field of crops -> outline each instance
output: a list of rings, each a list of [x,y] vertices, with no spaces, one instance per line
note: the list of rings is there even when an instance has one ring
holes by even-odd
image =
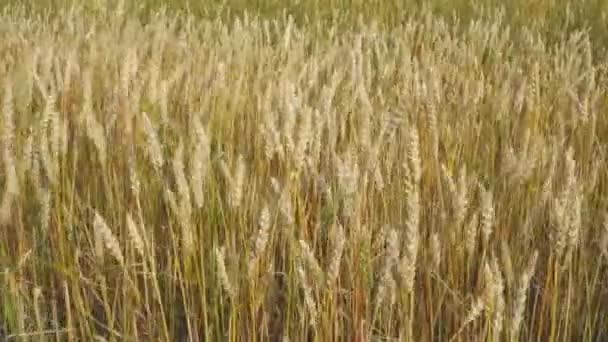
[[[7,0],[0,8],[0,340],[37,341],[608,341],[608,2],[584,0],[568,6],[553,0],[515,1],[499,8],[500,1],[357,1],[210,1],[136,2],[103,0],[70,3]]]

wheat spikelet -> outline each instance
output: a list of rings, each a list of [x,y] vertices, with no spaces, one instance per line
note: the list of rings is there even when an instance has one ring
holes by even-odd
[[[374,311],[377,312],[380,308],[387,300],[387,298],[390,303],[395,298],[396,284],[393,274],[385,269],[382,273],[379,282],[374,300],[375,302]]]
[[[5,74],[7,80],[10,79],[18,79],[17,87],[15,90],[15,98],[17,107],[20,111],[25,110],[31,106],[33,98],[34,81],[39,55],[34,47],[34,49],[27,49],[24,53],[21,73],[19,73],[17,77],[13,78]]]
[[[61,139],[61,128],[62,126],[60,116],[56,109],[56,96],[53,92],[45,97],[45,103],[43,112],[42,116],[42,120],[44,128],[49,131],[49,139],[50,151],[53,157],[53,160],[57,160],[56,159],[60,153]]]
[[[41,231],[48,232],[51,212],[51,196],[50,192],[47,188],[41,187],[37,192],[40,203],[40,223]]]
[[[172,163],[173,169],[177,190],[179,196],[180,204],[185,205],[191,205],[190,191],[190,187],[186,178],[184,171],[183,155],[184,147],[181,141],[176,149]]]
[[[381,169],[379,167],[375,167],[373,170],[373,176],[372,174],[373,183],[377,191],[382,192],[385,188],[385,182],[382,173]]]
[[[241,204],[242,200],[246,174],[246,168],[243,156],[239,155],[237,159],[234,173],[231,172],[228,166],[224,160],[220,161],[220,169],[227,183],[229,190],[228,199],[228,203],[232,209],[237,209]]]
[[[236,209],[240,206],[243,199],[244,190],[246,174],[246,168],[245,161],[242,155],[239,155],[236,162],[236,166],[233,178],[232,178],[230,195],[229,196],[229,203],[232,208]]]
[[[442,251],[441,243],[440,241],[439,234],[435,232],[431,235],[430,244],[431,256],[432,264],[435,270],[438,271],[441,263]]]
[[[555,225],[554,230],[551,231],[551,235],[552,245],[556,255],[558,259],[562,256],[564,249],[566,248],[567,242],[568,227],[566,222],[567,216],[566,209],[567,211],[565,199],[561,198],[557,198],[554,202],[552,214],[553,214]]]
[[[38,143],[38,155],[40,158],[41,165],[45,172],[46,177],[51,184],[54,185],[57,183],[58,172],[58,165],[53,160],[49,151],[48,138],[42,129],[38,133],[39,142]]]
[[[296,223],[295,219],[294,209],[293,207],[291,195],[289,189],[285,188],[280,194],[279,199],[279,209],[284,222],[288,227]]]
[[[465,225],[465,247],[468,254],[472,255],[476,247],[477,243],[477,234],[479,222],[479,217],[477,211],[471,215],[469,222]]]
[[[270,219],[270,212],[267,206],[264,206],[259,215],[258,222],[258,229],[254,243],[254,249],[252,257],[249,262],[249,273],[251,278],[256,268],[256,265],[259,259],[265,251],[269,236],[271,224]]]
[[[31,127],[30,129],[24,142],[23,141],[23,146],[20,161],[20,169],[22,173],[29,172],[29,173],[33,172],[34,159],[37,158],[35,145],[34,147],[35,137],[34,131]]]
[[[259,229],[258,235],[255,241],[255,254],[260,255],[265,250],[267,242],[269,237],[269,233],[271,225],[270,218],[270,212],[267,206],[264,206],[260,214],[258,223]]]
[[[451,196],[454,198],[457,196],[458,192],[458,188],[455,182],[451,172],[445,164],[441,164],[441,170],[443,178],[447,184],[448,190]]]
[[[431,139],[432,155],[434,160],[439,161],[439,132],[438,125],[437,110],[435,105],[433,104],[429,109],[427,113],[428,129],[430,133]]]
[[[301,170],[304,165],[306,161],[307,155],[307,150],[312,138],[312,125],[311,118],[312,114],[310,108],[302,114],[301,119],[300,126],[298,132],[298,138],[294,153],[294,166],[296,170]]]
[[[142,112],[143,126],[147,141],[146,147],[148,156],[154,167],[157,172],[161,172],[160,171],[164,164],[164,160],[161,145],[156,131],[146,112]]]
[[[568,233],[568,245],[572,248],[578,247],[580,240],[582,221],[581,213],[582,211],[582,207],[583,195],[577,192],[572,200],[571,206],[568,215],[569,226]]]
[[[485,307],[484,302],[482,298],[478,298],[472,305],[463,322],[462,328],[463,327],[469,324],[474,321],[480,316],[483,311]]]
[[[393,274],[393,269],[399,258],[399,245],[400,243],[398,234],[396,230],[392,228],[384,228],[389,229],[385,241],[386,245],[386,249],[383,268],[382,268],[375,298],[376,311],[385,300],[386,300],[387,294],[392,298],[395,285]],[[408,267],[412,264],[408,261],[404,262],[402,261],[408,256],[405,256],[399,264],[399,274],[402,276],[408,272],[402,268],[404,267]]]
[[[158,87],[160,76],[161,63],[162,53],[162,47],[156,46],[152,50],[146,70],[147,70],[147,83],[146,96],[148,100],[152,103],[157,103],[158,99]]]
[[[554,200],[553,207],[553,215],[554,229],[551,233],[551,237],[557,258],[560,258],[567,247],[573,248],[577,247],[579,239],[581,226],[581,210],[583,198],[578,188],[578,183],[576,175],[576,162],[573,157],[574,151],[570,146],[566,152],[565,161],[565,165],[566,179],[564,187],[558,197]]]
[[[541,103],[540,94],[541,96],[540,89],[542,80],[541,77],[541,72],[539,62],[534,62],[532,69],[531,76],[530,95],[527,100],[529,108],[536,109]]]
[[[417,128],[415,126],[411,126],[409,131],[407,148],[408,150],[408,159],[410,163],[412,177],[413,177],[412,181],[417,185],[421,182],[422,172],[421,164],[419,148],[419,137]]]
[[[6,78],[4,86],[4,94],[2,104],[2,116],[3,120],[2,135],[2,142],[5,153],[14,153],[14,135],[15,131],[14,116],[13,91],[12,86],[12,82],[10,78]]]
[[[566,181],[565,188],[564,197],[568,197],[568,195],[573,196],[577,191],[577,186],[576,165],[576,161],[574,158],[574,150],[571,145],[567,150],[565,156],[565,163]]]
[[[194,129],[194,133],[197,139],[195,143],[192,160],[190,166],[190,183],[192,190],[196,208],[201,209],[204,203],[204,194],[203,190],[205,178],[210,161],[210,150],[209,139],[203,127],[198,118],[195,118],[193,123]]]
[[[495,289],[496,282],[495,284],[494,274],[490,264],[486,261],[483,265],[482,275],[484,287],[482,296],[484,303],[485,308],[491,310],[494,304],[493,304],[496,296]]]
[[[80,116],[84,123],[86,134],[88,138],[92,141],[97,150],[100,163],[105,168],[107,158],[107,154],[105,133],[103,125],[97,121],[94,114],[93,105],[92,82],[92,74],[91,70],[86,70],[83,75],[83,102]]]
[[[511,253],[508,243],[504,239],[501,242],[501,259],[503,270],[504,276],[506,280],[506,283],[509,289],[513,287],[515,277],[513,269]]]
[[[234,182],[232,173],[228,165],[224,159],[221,159],[219,163],[220,171],[228,186],[229,187],[231,187]]]
[[[39,62],[40,66],[40,73],[37,73],[34,69],[34,77],[38,88],[43,97],[47,97],[50,93],[54,94],[56,91],[54,82],[54,78],[52,74],[53,63],[53,59],[56,57],[54,49],[50,46],[46,45],[40,52],[40,58]]]
[[[344,156],[344,160],[338,157],[336,159],[336,164],[338,181],[338,185],[340,189],[344,196],[352,196],[356,192],[359,179],[359,172],[358,165],[352,153],[348,153]]]
[[[491,191],[487,190],[480,183],[481,199],[481,231],[483,237],[484,245],[488,246],[487,245],[489,238],[492,233],[494,224],[494,218],[495,216]]]
[[[68,153],[69,143],[69,135],[70,135],[69,131],[70,129],[68,120],[63,120],[63,123],[61,124],[60,131],[59,136],[60,134],[60,140],[59,153],[63,156],[64,156]]]
[[[551,154],[551,158],[549,163],[549,167],[542,187],[541,195],[541,199],[543,203],[547,202],[551,198],[553,194],[553,183],[556,169],[557,165],[557,160],[558,155],[555,149]]]
[[[32,167],[31,165],[29,176],[30,174],[29,180],[32,184],[35,189],[41,189],[43,188],[42,183],[41,168],[39,158],[34,158],[32,161]]]
[[[316,283],[323,283],[324,273],[312,251],[307,243],[303,240],[299,240],[300,249],[301,255],[304,261],[307,268],[313,273],[314,279]]]
[[[328,276],[328,287],[335,282],[339,275],[340,269],[340,264],[342,259],[342,255],[344,250],[345,240],[346,240],[343,227],[339,224],[337,224],[334,231],[333,254],[329,264],[327,272]]]
[[[382,147],[384,143],[384,136],[386,128],[384,127],[385,125],[383,124],[376,140],[369,148],[367,152],[366,171],[370,172],[374,172],[374,170],[378,170],[381,164],[379,159]]]
[[[336,163],[338,186],[343,202],[343,215],[348,218],[354,214],[357,189],[359,188],[359,181],[361,180],[358,163],[356,159],[353,155],[353,153],[346,153],[343,159],[336,157]]]
[[[126,218],[127,232],[130,240],[138,254],[142,257],[144,256],[144,243],[139,231],[138,225],[134,222],[130,214],[127,212]]]
[[[492,266],[494,275],[494,284],[496,297],[494,309],[494,319],[493,323],[494,329],[494,333],[497,338],[501,335],[503,327],[504,315],[505,310],[504,289],[504,281],[497,262],[494,258]]]
[[[605,168],[604,165],[604,161],[595,159],[592,163],[590,174],[587,178],[585,182],[585,188],[584,192],[593,192],[596,188],[600,179],[600,176]]]
[[[10,165],[5,161],[6,180],[5,191],[2,201],[0,205],[0,221],[4,224],[10,222],[12,215],[12,209],[15,198],[18,194],[18,180],[16,171],[14,165]]]
[[[87,115],[93,112],[93,96],[92,71],[90,68],[86,68],[82,75],[82,102],[81,115]]]
[[[302,264],[298,262],[296,270],[300,279],[300,283],[301,283],[304,290],[304,300],[309,316],[310,325],[314,327],[317,322],[317,310],[315,302],[312,294],[312,290],[309,284]]]
[[[447,183],[448,189],[452,198],[452,207],[454,219],[454,226],[459,227],[463,223],[469,205],[468,194],[468,187],[466,179],[466,165],[462,166],[459,173],[458,182],[455,182],[450,172],[445,165],[442,165],[442,171],[443,177]]]
[[[169,122],[169,113],[168,115],[169,110],[168,106],[169,96],[170,84],[166,79],[160,82],[159,106],[160,108],[160,117],[162,125],[167,125]]]
[[[226,269],[225,258],[225,248],[223,247],[219,248],[215,247],[215,252],[218,275],[221,285],[231,298],[235,300],[237,293],[236,289],[230,280]]]
[[[263,133],[266,142],[265,147],[265,154],[267,159],[272,159],[275,154],[282,158],[284,154],[284,150],[281,139],[281,134],[278,130],[275,123],[275,113],[269,112],[264,115],[264,126]]]
[[[105,221],[99,213],[95,211],[95,215],[93,223],[93,227],[95,232],[95,236],[101,239],[101,240],[112,256],[122,265],[124,265],[124,259],[119,243],[117,239]],[[103,254],[103,252],[98,251],[98,254]]]
[[[190,256],[194,251],[194,235],[193,226],[191,221],[192,211],[191,203],[185,200],[177,200],[175,193],[168,188],[165,188],[164,195],[174,216],[178,221],[181,232],[181,239],[184,255]]]
[[[70,50],[67,54],[66,62],[63,74],[62,85],[63,92],[66,94],[70,92],[72,85],[72,81],[73,73],[77,70],[77,66],[78,62],[76,60],[76,50]]]
[[[292,15],[288,15],[286,24],[287,24],[285,28],[283,38],[282,36],[283,44],[283,49],[285,50],[289,50],[291,44],[293,27],[294,25],[294,19]]]
[[[137,71],[139,62],[138,61],[137,51],[135,47],[131,47],[127,49],[121,68],[120,79],[120,84],[122,93],[126,96],[130,96],[130,82],[135,75]]]
[[[311,165],[310,168],[313,169],[318,166],[321,160],[322,148],[322,139],[324,130],[325,122],[324,118],[321,114],[318,109],[313,109],[312,126],[312,135],[310,139],[309,145],[310,153],[309,152]]]
[[[87,135],[91,140],[95,146],[97,150],[99,158],[100,164],[105,168],[107,158],[106,141],[104,129],[103,124],[99,123],[92,112],[84,114]]]
[[[466,179],[466,166],[463,165],[460,171],[458,182],[458,191],[454,200],[455,216],[456,225],[460,226],[464,220],[469,203],[468,200],[468,187]]]
[[[128,169],[129,185],[133,195],[135,199],[139,200],[141,189],[141,183],[137,172],[136,161],[136,157],[134,151],[134,149],[130,149],[130,153],[128,155],[127,165]]]
[[[522,147],[516,162],[516,170],[514,178],[516,180],[520,183],[529,179],[532,175],[538,161],[541,149],[532,135],[532,132],[530,128],[526,128],[522,140],[521,145]]]
[[[2,108],[3,124],[2,138],[3,150],[3,158],[5,170],[5,190],[0,209],[0,222],[7,223],[10,221],[12,208],[14,199],[19,193],[19,186],[14,154],[14,134],[15,128],[13,118],[13,105],[12,86],[9,79],[6,81]]]
[[[495,340],[500,336],[502,329],[505,307],[503,290],[504,292],[504,285],[502,275],[499,268],[498,263],[495,258],[491,258],[490,263],[486,261],[483,268],[484,290],[482,296],[485,308],[492,316],[493,332]]]
[[[513,110],[515,114],[521,114],[524,108],[525,102],[526,104],[527,82],[527,78],[523,77],[518,83],[513,100]]]
[[[418,183],[413,183],[417,176],[412,174],[412,180],[408,179],[406,184],[407,198],[406,202],[407,212],[407,217],[405,227],[408,241],[406,245],[406,252],[402,258],[401,265],[400,274],[405,285],[405,290],[408,294],[413,290],[418,252],[420,241],[419,225],[420,221],[420,201],[418,189]]]
[[[285,116],[283,123],[282,130],[285,152],[289,154],[293,153],[294,149],[294,143],[293,138],[294,130],[296,123],[297,116],[297,112],[300,108],[300,101],[296,92],[296,88],[292,83],[288,82],[282,90],[284,92]]]
[[[362,105],[362,107],[359,115],[360,119],[358,141],[363,151],[367,151],[371,146],[371,117],[373,110],[367,91],[362,81],[357,82],[358,97]]]
[[[513,305],[513,317],[511,323],[510,329],[512,339],[518,339],[524,315],[528,288],[535,269],[538,257],[538,251],[534,251],[528,262],[528,263],[520,279],[519,286],[516,291],[516,296]]]

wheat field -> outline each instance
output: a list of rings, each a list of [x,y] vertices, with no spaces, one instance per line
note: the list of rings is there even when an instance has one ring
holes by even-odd
[[[346,15],[317,1],[297,3],[317,13],[309,17],[283,10],[241,11],[226,15],[221,11],[135,6],[123,1],[90,1],[40,11],[11,0],[0,13],[0,340],[31,341],[608,341],[608,75],[607,36],[598,32],[608,10],[601,2],[581,1],[588,11],[565,9],[559,20],[525,21],[556,3],[543,0],[521,12],[489,5],[469,17],[423,5],[400,19],[389,5],[375,12],[368,6]],[[583,12],[600,19],[576,26]]]

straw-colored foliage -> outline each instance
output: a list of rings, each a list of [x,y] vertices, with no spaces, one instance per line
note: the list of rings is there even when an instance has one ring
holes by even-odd
[[[488,7],[464,21],[431,8],[418,8],[388,25],[379,16],[341,17],[330,2],[302,5],[315,16],[257,15],[255,10],[231,15],[134,8],[123,1],[91,1],[46,12],[11,4],[0,15],[0,185],[0,334],[12,338],[69,341],[390,341],[510,341],[525,340],[596,341],[608,339],[608,159],[608,64],[600,35],[565,24],[563,30],[549,34],[547,22],[525,24],[524,13]],[[389,17],[390,5],[379,9]],[[541,11],[529,6],[530,16]]]

